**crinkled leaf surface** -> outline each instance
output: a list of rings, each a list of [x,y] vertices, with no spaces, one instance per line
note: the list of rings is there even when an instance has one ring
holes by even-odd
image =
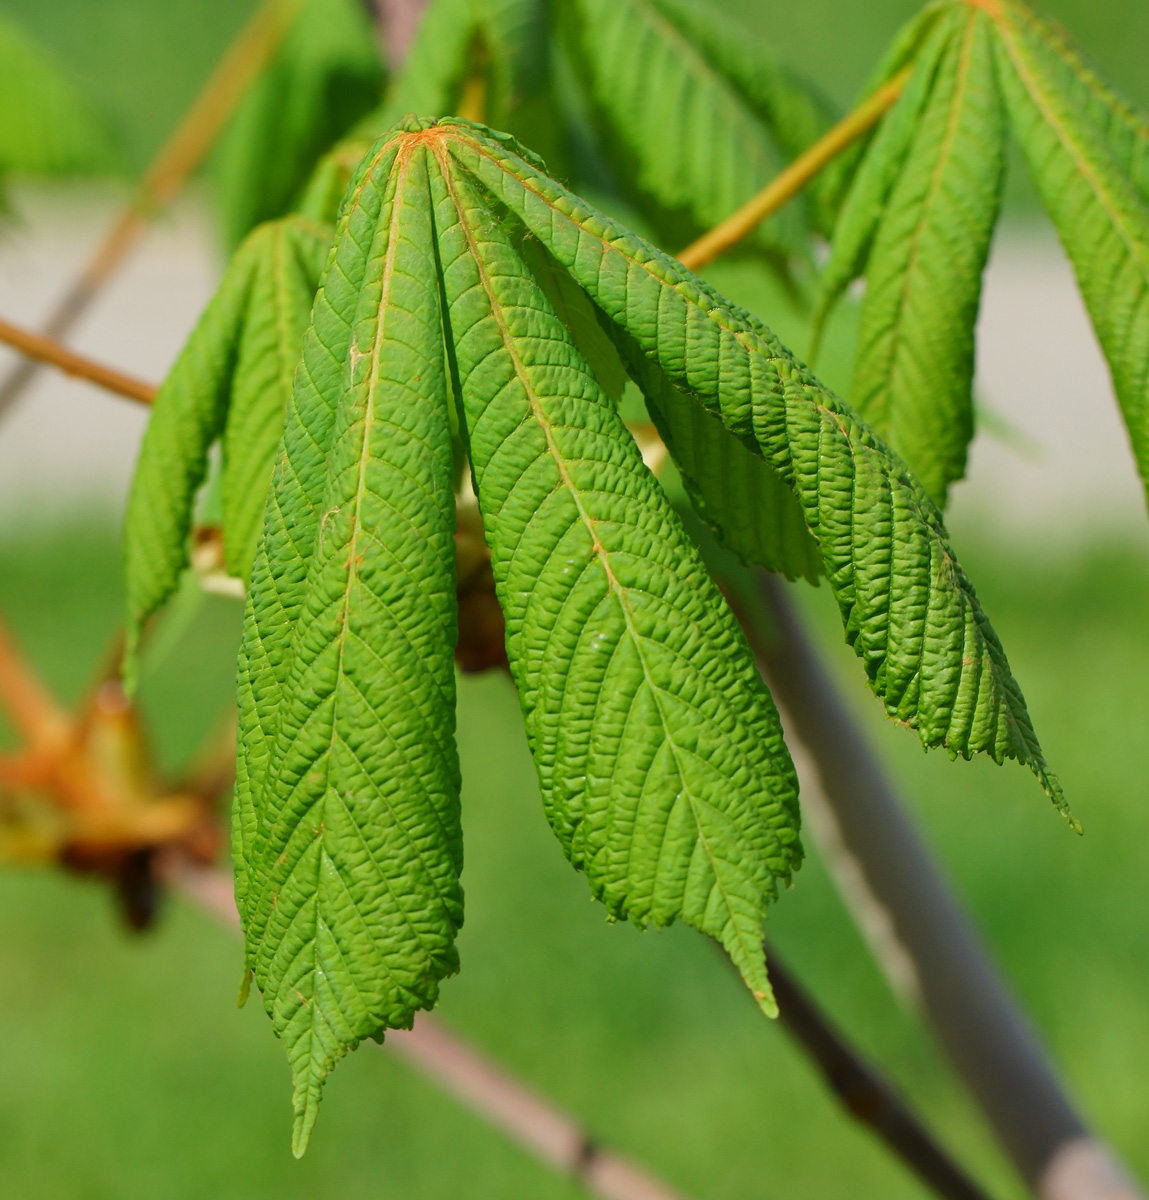
[[[998,21],[997,58],[1013,131],[1022,147],[1037,188],[1071,261],[1095,330],[1107,358],[1142,478],[1149,488],[1149,203],[1129,176],[1130,142],[1119,140],[1111,144],[1089,112],[1078,105],[1081,89],[1065,88],[1065,62],[1037,30],[1017,17],[1018,7],[1009,4]]]
[[[774,1011],[760,941],[767,902],[798,862],[796,782],[777,717],[740,630],[618,415],[531,273],[469,180],[453,167],[440,138],[436,218],[475,484],[507,626],[507,648],[549,819],[573,864],[586,872],[592,891],[615,916],[662,926],[680,918],[721,940],[763,1008]]]
[[[1030,766],[1047,794],[1065,811],[1060,787],[1047,768],[1022,697],[999,642],[949,544],[940,513],[912,475],[846,404],[831,393],[776,340],[765,326],[730,303],[675,262],[554,183],[503,143],[460,133],[447,141],[451,152],[488,193],[525,223],[608,316],[628,332],[671,384],[716,415],[731,432],[759,452],[795,494],[822,555],[850,642],[862,659],[872,684],[893,717],[917,729],[925,746],[944,746],[953,754],[987,753],[998,761],[1010,756]]]
[[[967,8],[958,27],[948,40],[917,122],[904,166],[884,205],[868,262],[852,400],[875,431],[905,458],[926,490],[943,508],[949,484],[964,475],[967,447],[973,435],[974,334],[984,270],[999,209],[1005,166],[1005,113],[997,85],[990,22],[983,11]]]
[[[322,1082],[336,1061],[365,1037],[381,1037],[386,1028],[409,1027],[415,1009],[434,1005],[440,979],[458,969],[453,938],[462,921],[458,764],[454,743],[454,507],[444,348],[425,149],[411,140],[353,184],[311,332],[269,505],[267,533],[252,586],[241,671],[242,729],[247,750],[237,830],[248,959],[277,1033],[283,1038],[295,1079],[295,1150],[302,1154],[316,1116]],[[309,552],[282,555],[280,538],[306,540]],[[318,434],[318,442],[296,458],[303,430]],[[250,753],[253,717],[262,757]]]
[[[210,446],[222,437],[224,452],[222,485],[225,559],[229,572],[245,581],[250,569],[295,366],[299,361],[304,333],[330,242],[331,230],[296,216],[260,226],[238,251],[185,348],[158,393],[138,461],[125,523],[126,597],[130,648],[134,649],[144,622],[172,595],[189,560],[189,539],[197,493],[206,476]]]

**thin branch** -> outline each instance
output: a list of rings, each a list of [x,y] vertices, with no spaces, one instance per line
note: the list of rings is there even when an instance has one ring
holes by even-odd
[[[826,1082],[848,1112],[869,1129],[928,1186],[944,1200],[987,1200],[987,1195],[948,1154],[882,1076],[851,1047],[779,959],[778,952],[767,946],[770,976],[783,1024],[820,1070]]]
[[[108,229],[90,259],[43,326],[43,333],[50,338],[62,338],[72,329],[143,235],[150,220],[173,200],[210,149],[246,91],[281,41],[301,0],[266,0],[233,42],[201,90],[193,104],[138,183],[133,198]],[[37,362],[22,362],[0,383],[0,418],[10,409],[38,372]]]
[[[1045,1051],[900,802],[875,755],[844,704],[778,578],[759,571],[760,590],[775,632],[769,641],[747,628],[748,639],[790,731],[801,740],[815,765],[824,798],[832,808],[846,846],[862,870],[871,895],[886,911],[894,934],[912,961],[925,1016],[1006,1152],[1035,1194],[1045,1200],[1134,1200],[1144,1194],[1129,1179],[1110,1150],[1092,1136],[1061,1085]]]
[[[18,350],[30,360],[54,366],[64,373],[87,381],[126,398],[151,405],[156,393],[155,387],[73,352],[59,342],[47,336],[25,330],[0,318],[0,341]]]
[[[437,1083],[487,1123],[502,1131],[525,1151],[561,1174],[567,1175],[601,1200],[682,1200],[681,1196],[636,1164],[597,1143],[586,1128],[428,1014],[419,1014],[411,1031],[389,1030],[383,1048]],[[240,931],[231,878],[221,871],[176,870],[172,881],[190,900],[238,935]]]
[[[875,92],[798,157],[756,196],[681,252],[677,257],[688,269],[696,271],[712,262],[751,233],[764,220],[775,213],[798,194],[834,159],[875,126],[901,95],[912,70],[909,66]]]
[[[366,0],[367,7],[374,17],[379,30],[380,41],[385,55],[393,71],[399,71],[404,63],[419,26],[427,0]]]

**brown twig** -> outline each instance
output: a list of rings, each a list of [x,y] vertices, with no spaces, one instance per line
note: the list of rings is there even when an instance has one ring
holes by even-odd
[[[907,67],[875,92],[798,157],[756,196],[681,252],[677,257],[688,269],[696,271],[712,262],[748,235],[763,221],[788,203],[835,158],[871,129],[899,98],[913,68]]]
[[[201,90],[193,104],[138,183],[133,198],[108,229],[86,265],[47,320],[42,331],[48,338],[61,339],[71,330],[143,235],[151,219],[174,199],[210,149],[244,93],[279,44],[300,0],[266,0],[233,42]],[[16,366],[0,386],[0,417],[12,406],[38,372],[38,363],[28,360]]]
[[[156,391],[155,387],[73,352],[53,338],[26,330],[0,319],[0,341],[18,350],[30,360],[54,366],[69,376],[84,379],[116,394],[146,404],[152,403]]]
[[[883,1077],[852,1048],[780,960],[776,951],[766,946],[771,979],[782,1023],[819,1069],[827,1083],[848,1113],[868,1128],[935,1193],[946,1200],[988,1200],[986,1194],[946,1152]]]
[[[747,626],[748,640],[787,725],[787,738],[800,738],[815,766],[823,794],[839,826],[843,842],[864,874],[868,889],[887,914],[893,934],[911,961],[920,991],[923,1012],[958,1073],[973,1094],[990,1128],[1033,1192],[1044,1200],[1133,1200],[1142,1195],[1107,1147],[1092,1135],[1060,1083],[1047,1054],[899,800],[885,772],[850,714],[778,578],[758,571],[761,593],[774,633],[766,639]]]
[[[383,1047],[422,1074],[432,1079],[477,1115],[548,1166],[580,1183],[588,1193],[604,1200],[681,1200],[681,1196],[632,1162],[597,1143],[584,1127],[430,1015],[418,1014],[412,1030],[389,1030]],[[236,934],[240,932],[230,876],[218,871],[177,869],[171,880],[185,896]]]

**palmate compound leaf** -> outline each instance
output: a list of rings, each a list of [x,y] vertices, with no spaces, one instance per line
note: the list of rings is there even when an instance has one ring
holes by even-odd
[[[1082,104],[1083,88],[1067,83],[1064,59],[1016,4],[1002,4],[997,12],[995,51],[1012,129],[1024,152],[1035,184],[1074,267],[1082,295],[1108,363],[1142,477],[1149,489],[1149,200],[1129,175],[1134,165],[1132,141],[1107,139],[1115,127],[1098,125],[1092,105]]]
[[[990,19],[980,9],[963,6],[945,24],[952,27],[918,118],[905,162],[883,206],[868,261],[851,401],[873,429],[911,465],[916,477],[943,509],[949,485],[964,475],[968,445],[973,435],[973,381],[975,330],[984,270],[1000,206],[1006,158],[1006,119],[996,79]]]
[[[999,762],[1009,756],[1029,766],[1050,798],[1068,816],[1059,785],[1046,766],[1021,694],[1000,644],[950,546],[939,511],[907,469],[851,410],[784,349],[767,329],[672,260],[559,186],[504,142],[459,128],[444,141],[451,155],[493,199],[535,235],[609,318],[626,331],[670,385],[703,406],[746,446],[755,449],[795,494],[820,550],[850,640],[891,716],[916,729],[925,746],[945,746],[952,755],[985,752]],[[697,479],[704,490],[714,481]]]
[[[453,939],[461,920],[458,778],[453,745],[453,498],[448,401],[458,402],[508,634],[508,651],[549,818],[567,853],[614,915],[651,925],[682,918],[721,939],[767,1012],[772,1006],[759,935],[768,900],[799,859],[795,780],[775,713],[741,633],[588,363],[559,313],[579,307],[578,295],[540,280],[524,228],[642,353],[663,387],[705,409],[708,421],[764,459],[797,499],[824,558],[851,637],[888,708],[933,744],[1025,760],[1060,804],[1000,647],[948,545],[938,512],[898,460],[761,327],[675,263],[557,186],[512,140],[463,121],[409,122],[377,144],[352,181],[306,340],[249,592],[239,683],[241,744],[234,841],[248,960],[294,1067],[297,1153],[304,1149],[326,1073],[359,1040],[408,1023],[456,964]]]
[[[235,825],[237,888],[250,966],[292,1065],[295,1087],[295,1151],[302,1154],[316,1116],[322,1082],[337,1060],[364,1038],[410,1024],[414,1010],[434,1005],[440,980],[458,969],[453,939],[462,921],[458,763],[453,739],[455,610],[453,470],[442,323],[425,147],[412,139],[383,145],[352,181],[306,343],[250,589],[240,672],[241,749]]]
[[[251,565],[284,414],[313,299],[330,243],[331,231],[304,218],[292,217],[263,225],[248,238],[232,260],[216,294],[158,392],[139,457],[127,511],[124,533],[129,682],[134,681],[136,648],[144,624],[174,592],[189,561],[189,542],[197,493],[205,478],[212,444],[223,439],[222,487],[225,563],[230,574],[246,581]]]
[[[299,9],[278,50],[245,95],[221,143],[216,166],[218,192],[226,241],[233,247],[256,225],[284,214],[292,208],[320,156],[379,103],[385,77],[367,10],[360,0],[301,0]]]
[[[613,915],[644,926],[682,919],[721,941],[764,1010],[774,1011],[763,959],[761,930],[767,902],[798,862],[796,782],[775,712],[739,628],[626,428],[510,238],[465,173],[453,168],[441,136],[435,149],[442,167],[434,182],[445,294],[475,483],[507,627],[508,656],[521,701],[548,818],[569,857]]]
[[[461,921],[458,779],[453,747],[454,507],[440,290],[480,503],[508,628],[508,648],[551,821],[569,854],[613,914],[647,925],[683,919],[722,940],[764,1009],[773,1008],[760,939],[766,903],[798,862],[796,783],[775,711],[736,623],[604,392],[515,247],[442,147],[458,130],[414,124],[376,149],[352,182],[305,346],[250,589],[240,673],[240,754],[235,827],[237,890],[251,967],[296,1073],[296,1151],[305,1145],[325,1074],[360,1039],[410,1024],[414,1010],[434,1004],[439,980],[456,967],[452,939]]]
[[[702,42],[679,27],[688,7],[665,0],[573,0],[559,9],[561,26],[592,96],[608,148],[662,239],[683,244],[720,222],[773,179],[787,160],[774,124],[781,102],[776,98],[774,114],[757,106],[727,69],[736,56],[731,43],[743,34],[732,32],[724,13],[705,3],[691,23],[709,22],[710,36]],[[800,206],[789,206],[758,227],[750,242],[780,265],[805,255],[805,229]],[[760,72],[771,75],[775,95],[801,89],[765,49],[755,56]]]

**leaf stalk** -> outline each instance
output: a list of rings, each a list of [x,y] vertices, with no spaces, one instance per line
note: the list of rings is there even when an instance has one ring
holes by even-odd
[[[708,232],[678,254],[678,260],[692,272],[708,265],[750,234],[756,227],[795,197],[831,162],[872,129],[899,98],[912,72],[912,65],[902,70],[826,133],[797,158],[757,195]]]
[[[149,405],[154,399],[157,389],[152,385],[134,378],[72,351],[53,338],[25,330],[0,318],[0,341],[18,350],[30,361],[54,366],[69,376],[83,379],[125,398]]]

